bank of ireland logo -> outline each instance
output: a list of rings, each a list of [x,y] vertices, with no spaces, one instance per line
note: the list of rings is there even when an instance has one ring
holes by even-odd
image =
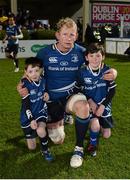
[[[35,44],[31,47],[31,51],[34,53],[37,53],[40,49],[46,47],[48,45],[44,44],[44,45]]]
[[[67,66],[68,64],[68,62],[66,61],[61,61],[60,64],[62,66]]]

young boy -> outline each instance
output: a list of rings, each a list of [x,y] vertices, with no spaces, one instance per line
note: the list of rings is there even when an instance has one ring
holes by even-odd
[[[22,105],[20,118],[21,120],[21,126],[25,135],[25,137],[27,141],[27,145],[30,150],[32,150],[36,148],[36,136],[38,136],[40,140],[41,146],[41,150],[42,154],[48,162],[53,160],[53,158],[48,148],[48,138],[46,130],[47,110],[47,106],[45,101],[48,101],[49,98],[48,93],[45,92],[45,80],[42,75],[41,77],[42,67],[42,63],[39,59],[35,57],[32,57],[25,60],[25,76],[26,77],[21,80],[28,91],[28,94],[24,97],[22,99]]]
[[[83,66],[80,71],[79,76],[79,82],[82,87],[83,85],[83,91],[86,96],[87,97],[91,113],[91,118],[97,118],[99,121],[101,127],[102,133],[104,138],[109,138],[111,134],[111,128],[113,127],[113,123],[111,109],[111,102],[113,97],[115,93],[115,89],[116,85],[114,81],[107,81],[103,79],[103,76],[108,69],[110,69],[109,67],[102,62],[104,60],[105,56],[105,52],[103,46],[96,43],[93,43],[89,45],[89,46],[86,53],[86,60],[88,65]],[[95,148],[93,143],[90,139],[90,144],[88,148],[88,150],[91,154]],[[90,136],[93,136],[93,132],[90,131]]]
[[[7,46],[5,50],[5,53],[6,57],[12,59],[14,62],[15,68],[14,72],[18,72],[19,70],[19,60],[17,59],[18,49],[19,43],[19,39],[22,39],[23,38],[23,34],[20,28],[15,24],[15,20],[14,17],[9,17],[8,20],[8,26],[6,28],[6,34],[2,42],[5,43],[6,39],[8,41]]]

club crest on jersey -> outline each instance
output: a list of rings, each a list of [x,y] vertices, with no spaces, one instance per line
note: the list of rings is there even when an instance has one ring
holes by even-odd
[[[91,78],[84,78],[85,83],[90,84],[92,83]]]
[[[49,60],[50,63],[58,63],[57,57],[50,57]]]
[[[42,92],[40,92],[39,91],[38,96],[42,96]]]
[[[77,54],[73,54],[71,60],[71,62],[75,62],[74,63],[78,62],[78,58]]]
[[[68,64],[68,62],[66,61],[61,61],[60,64],[62,66],[67,66]]]
[[[33,90],[30,90],[30,94],[32,95],[36,94],[36,92],[33,88]]]

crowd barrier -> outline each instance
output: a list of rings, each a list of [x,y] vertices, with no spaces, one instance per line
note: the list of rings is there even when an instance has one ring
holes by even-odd
[[[128,38],[106,38],[105,49],[106,49],[106,53],[113,54],[123,55],[125,51],[130,45],[130,39]]]

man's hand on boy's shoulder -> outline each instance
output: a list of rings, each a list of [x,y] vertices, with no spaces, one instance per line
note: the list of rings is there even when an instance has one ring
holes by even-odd
[[[104,73],[103,78],[105,80],[112,81],[116,79],[117,75],[117,71],[114,69],[112,68],[108,70]]]
[[[49,95],[46,91],[43,96],[43,100],[47,102],[49,99]]]
[[[24,82],[20,81],[17,86],[17,90],[21,97],[24,97],[28,95],[28,91],[27,88],[24,87]]]

